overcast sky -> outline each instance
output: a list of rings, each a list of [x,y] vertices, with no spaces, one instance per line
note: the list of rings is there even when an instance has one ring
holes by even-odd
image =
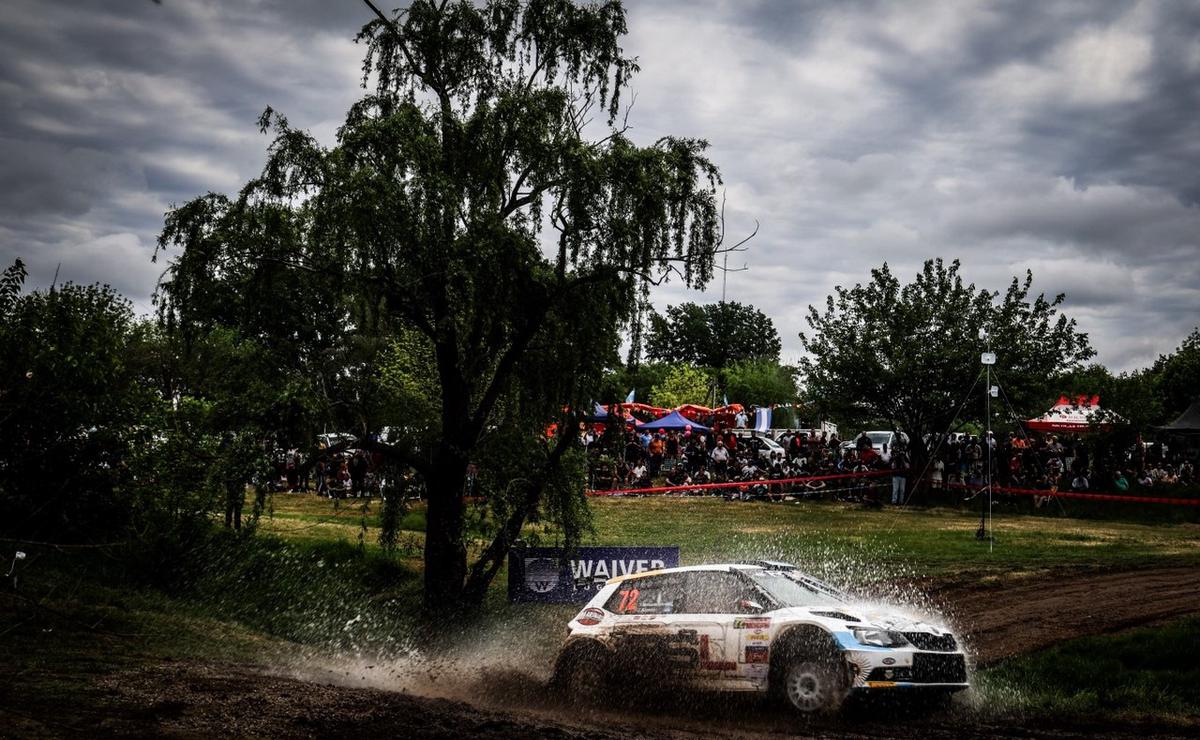
[[[1091,336],[1101,361],[1115,370],[1134,369],[1175,348],[1200,317],[1200,2],[1070,2],[936,3],[632,0],[626,51],[640,58],[631,134],[643,144],[665,134],[707,138],[727,184],[729,234],[736,239],[761,222],[760,234],[741,258],[750,269],[728,275],[728,299],[752,303],[774,318],[788,359],[798,357],[806,305],[822,302],[833,287],[868,280],[868,270],[886,260],[908,280],[927,257],[960,258],[968,279],[997,290],[1031,267],[1037,290],[1067,293],[1066,309]],[[232,192],[261,168],[266,142],[254,120],[268,103],[327,143],[356,96],[362,51],[352,37],[370,15],[358,0],[162,0],[76,1],[5,0],[0,16],[0,261],[26,260],[33,286],[47,286],[61,263],[59,281],[108,282],[145,310],[162,265],[149,262],[166,207],[208,191]],[[703,294],[670,285],[654,295],[656,305],[720,299],[720,278]]]

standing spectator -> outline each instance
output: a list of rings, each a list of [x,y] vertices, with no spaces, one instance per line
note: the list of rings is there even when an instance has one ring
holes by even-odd
[[[366,482],[369,465],[363,451],[359,450],[354,456],[349,465],[349,473],[351,481],[351,494],[357,498],[367,496]]]
[[[318,460],[314,469],[314,473],[316,480],[316,493],[320,496],[325,496],[329,494],[328,477],[328,463],[323,454]]]
[[[299,465],[298,461],[299,453],[297,450],[289,450],[286,456],[285,471],[285,476],[289,493],[299,491]]]
[[[892,481],[892,505],[898,505],[905,502],[906,484],[906,478],[909,465],[907,452],[902,449],[898,449],[893,451],[891,458],[891,466],[893,470]]]
[[[663,463],[665,451],[665,442],[661,434],[654,434],[647,447],[649,455],[649,472],[652,478],[658,475]]]
[[[718,440],[710,455],[712,461],[714,466],[714,473],[723,479],[727,474],[730,457],[730,452],[722,440]]]
[[[943,486],[945,465],[940,455],[934,458],[932,465],[931,482],[931,487],[936,491],[941,490]]]
[[[334,487],[334,494],[335,498],[342,498],[346,496],[351,486],[351,477],[349,469],[348,460],[343,456],[339,462],[338,469],[336,473],[336,483]]]
[[[468,463],[466,473],[464,480],[464,486],[463,497],[466,499],[473,499],[479,497],[478,469],[475,463]]]

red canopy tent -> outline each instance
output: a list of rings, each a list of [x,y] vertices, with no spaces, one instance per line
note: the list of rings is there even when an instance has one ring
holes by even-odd
[[[1029,430],[1048,432],[1065,432],[1084,433],[1092,431],[1107,431],[1111,429],[1114,422],[1123,423],[1123,419],[1111,412],[1102,411],[1097,395],[1090,396],[1082,395],[1070,400],[1065,395],[1060,397],[1053,407],[1043,416],[1028,420],[1024,423]]]

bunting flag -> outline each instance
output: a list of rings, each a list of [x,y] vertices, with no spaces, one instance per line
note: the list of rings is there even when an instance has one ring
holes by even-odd
[[[754,430],[761,432],[766,432],[771,429],[772,417],[772,412],[771,408],[761,407],[755,410]]]

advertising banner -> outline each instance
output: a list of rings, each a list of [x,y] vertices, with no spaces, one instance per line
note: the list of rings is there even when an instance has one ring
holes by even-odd
[[[679,561],[679,547],[582,547],[569,554],[561,548],[527,548],[509,553],[508,594],[511,602],[575,603],[583,604],[592,598],[612,577],[677,566]]]

